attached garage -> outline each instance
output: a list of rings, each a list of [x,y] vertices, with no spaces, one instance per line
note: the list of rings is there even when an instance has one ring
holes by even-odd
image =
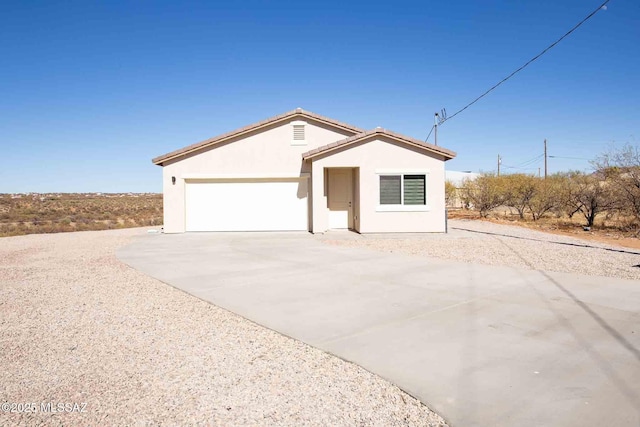
[[[185,231],[308,231],[308,194],[306,178],[261,179],[244,179],[185,180]]]

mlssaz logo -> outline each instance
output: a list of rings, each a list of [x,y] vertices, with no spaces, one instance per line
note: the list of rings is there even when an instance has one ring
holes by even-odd
[[[50,402],[42,402],[40,407],[41,412],[54,413],[66,413],[77,412],[82,413],[86,412],[87,403],[72,403]]]

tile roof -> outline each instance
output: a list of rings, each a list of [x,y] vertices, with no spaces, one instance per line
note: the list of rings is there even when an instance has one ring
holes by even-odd
[[[306,152],[301,155],[305,160],[331,151],[335,149],[355,143],[374,136],[386,136],[397,141],[405,143],[420,149],[444,156],[446,161],[452,159],[457,155],[453,151],[410,137],[399,134],[392,131],[381,128],[375,128],[375,129],[359,133],[353,136]]]
[[[323,116],[299,108],[270,118],[244,127],[182,148],[160,156],[153,158],[152,162],[157,165],[162,165],[162,162],[178,157],[182,156],[209,146],[224,142],[235,137],[275,123],[295,117],[302,117],[312,119],[338,128],[356,133],[360,133],[364,131],[357,127]]]

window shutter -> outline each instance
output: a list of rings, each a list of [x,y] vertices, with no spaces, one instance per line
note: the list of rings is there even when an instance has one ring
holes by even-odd
[[[425,205],[425,175],[404,175],[404,205]]]
[[[397,176],[380,176],[380,205],[401,205],[401,178],[398,174]]]
[[[296,141],[304,141],[305,139],[305,126],[303,125],[293,125],[293,140]]]

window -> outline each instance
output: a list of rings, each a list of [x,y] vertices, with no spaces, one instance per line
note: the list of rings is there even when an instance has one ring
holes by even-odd
[[[398,205],[402,204],[401,199],[401,176],[380,176],[380,205]]]
[[[292,134],[291,145],[307,145],[306,134],[306,122],[302,121],[292,121],[291,124],[292,130]]]
[[[379,200],[379,211],[390,211],[396,210],[400,211],[413,210],[428,210],[426,200],[426,174],[418,174],[386,173],[384,174],[379,174],[380,189]]]
[[[403,179],[404,183],[403,198],[403,205],[425,205],[425,175],[404,175]]]

